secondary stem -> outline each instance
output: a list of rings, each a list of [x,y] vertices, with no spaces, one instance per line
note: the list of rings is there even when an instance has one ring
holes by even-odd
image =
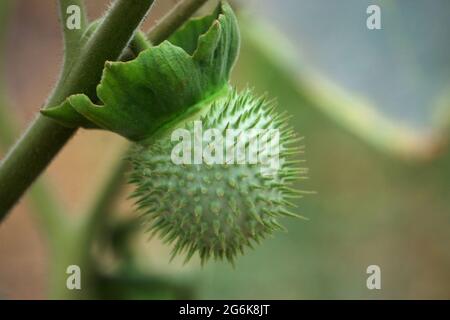
[[[186,20],[192,16],[200,7],[209,0],[185,0],[176,5],[167,15],[162,18],[148,34],[148,38],[153,45],[157,45],[168,38],[173,33],[186,22]]]
[[[92,37],[80,53],[79,57],[63,85],[57,87],[48,101],[47,105],[56,105],[62,102],[67,96],[77,93],[84,93],[91,97],[95,97],[95,88],[100,79],[105,61],[117,59],[139,25],[152,4],[154,0],[117,0]],[[76,131],[76,129],[66,128],[49,119],[39,115],[24,134],[10,151],[0,165],[0,219],[1,221],[26,190],[43,171]]]

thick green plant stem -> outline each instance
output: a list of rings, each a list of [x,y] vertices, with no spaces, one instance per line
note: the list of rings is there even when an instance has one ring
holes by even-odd
[[[189,18],[204,4],[209,0],[183,0],[175,7],[162,19],[158,22],[152,30],[148,33],[148,38],[153,45],[157,45],[168,38],[180,27],[184,24],[185,21]]]
[[[8,212],[19,199],[25,191],[42,172],[54,157],[69,139],[75,131],[60,126],[40,116],[33,122],[33,123],[3,161],[0,168],[0,219],[3,219]]]
[[[41,179],[31,187],[29,195],[30,197],[31,211],[35,217],[39,220],[41,228],[45,232],[47,240],[49,241],[52,246],[61,239],[61,226],[64,220],[63,219],[62,213],[64,213],[61,203],[55,198],[45,179]],[[5,97],[4,93],[0,92],[0,126],[1,130],[0,135],[0,151],[5,150],[13,143],[18,133],[18,122],[12,111],[4,101]],[[0,83],[0,91],[3,91],[2,86]]]
[[[117,0],[103,20],[97,30],[82,49],[77,60],[63,84],[59,85],[48,100],[47,105],[56,105],[60,103],[69,95],[79,93],[84,93],[91,97],[95,97],[95,87],[100,80],[105,60],[116,60],[128,43],[134,32],[141,22],[152,4],[154,0]],[[17,143],[10,151],[0,165],[0,220],[2,220],[27,189],[42,172],[77,130],[63,127],[52,120],[39,115]]]

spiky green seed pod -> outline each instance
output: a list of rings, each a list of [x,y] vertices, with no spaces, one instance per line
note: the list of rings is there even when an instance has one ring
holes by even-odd
[[[186,251],[186,262],[197,252],[203,263],[211,257],[233,261],[238,253],[258,242],[274,231],[283,228],[276,219],[282,216],[298,216],[288,210],[293,205],[289,200],[301,194],[289,187],[303,169],[295,166],[296,161],[289,160],[299,152],[299,140],[286,123],[286,117],[275,112],[273,105],[262,98],[256,99],[249,90],[241,94],[233,92],[224,99],[214,102],[208,112],[201,119],[204,131],[214,127],[225,135],[227,129],[251,130],[257,128],[264,132],[275,129],[279,131],[279,169],[270,174],[265,174],[261,163],[229,164],[208,164],[206,159],[196,164],[174,164],[171,156],[179,141],[173,142],[169,133],[152,145],[137,145],[131,157],[133,165],[131,180],[137,187],[134,195],[150,231],[157,233],[167,242],[174,243],[173,256]],[[194,122],[185,123],[185,129],[194,137]],[[256,137],[261,138],[261,133],[246,141],[249,150]],[[205,140],[200,143],[204,151],[211,142]],[[230,146],[224,143],[223,148],[224,154]],[[258,149],[260,155],[265,150]]]

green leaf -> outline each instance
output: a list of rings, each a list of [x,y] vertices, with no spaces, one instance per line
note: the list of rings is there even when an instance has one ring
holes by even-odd
[[[77,95],[73,95],[66,99],[63,103],[56,107],[42,109],[41,112],[42,114],[51,118],[56,121],[60,124],[64,126],[71,127],[81,127],[89,129],[99,128],[99,126],[90,121],[76,111],[72,106],[70,100]]]
[[[144,51],[134,60],[129,62],[107,62],[101,82],[97,88],[97,95],[101,105],[94,104],[85,94],[70,96],[62,105],[44,110],[41,112],[65,125],[92,128],[98,127],[115,132],[131,140],[138,141],[148,138],[165,125],[191,115],[201,109],[204,104],[212,98],[229,90],[229,75],[238,55],[240,40],[236,17],[228,4],[222,2],[214,15],[191,20],[167,41],[157,46]]]

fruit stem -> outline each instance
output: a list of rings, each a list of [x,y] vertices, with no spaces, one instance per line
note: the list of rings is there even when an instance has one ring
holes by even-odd
[[[162,19],[148,32],[148,38],[153,45],[158,45],[163,41],[167,39],[179,28],[183,25],[185,21],[191,17],[200,7],[209,0],[184,0],[178,4]]]

